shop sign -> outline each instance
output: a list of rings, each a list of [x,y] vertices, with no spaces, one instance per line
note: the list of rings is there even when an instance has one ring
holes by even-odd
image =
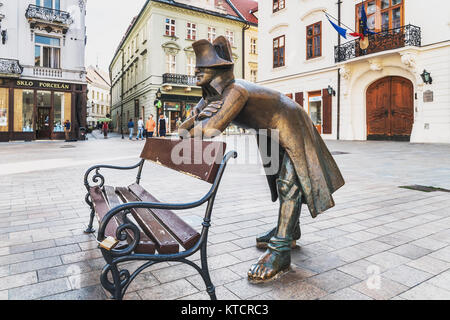
[[[40,89],[49,89],[62,90],[66,90],[66,91],[71,89],[71,85],[66,83],[59,83],[42,81],[22,80],[17,80],[16,82],[16,86],[18,87],[22,87]]]
[[[424,92],[423,97],[424,102],[433,102],[434,100],[434,96],[433,92],[434,91],[428,90]]]
[[[321,96],[317,96],[315,97],[309,97],[309,102],[320,102],[322,101],[322,97]]]

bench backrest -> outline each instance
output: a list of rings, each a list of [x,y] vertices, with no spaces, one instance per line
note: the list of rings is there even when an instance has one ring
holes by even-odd
[[[226,150],[226,143],[219,141],[205,141],[194,139],[175,140],[160,138],[148,138],[141,154],[142,159],[148,160],[177,171],[194,177],[212,184],[215,179]]]

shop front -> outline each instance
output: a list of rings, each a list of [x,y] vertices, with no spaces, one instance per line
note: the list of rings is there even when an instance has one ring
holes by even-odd
[[[182,122],[190,117],[191,112],[198,103],[202,97],[195,96],[191,96],[171,95],[163,94],[161,98],[161,103],[159,108],[157,108],[157,120],[163,113],[167,121],[168,128],[167,133],[175,133],[178,129],[176,124],[179,117]]]
[[[71,139],[76,139],[80,127],[85,127],[86,111],[85,103],[86,101],[86,85],[53,82],[34,80],[0,79],[0,141],[6,141],[23,140],[27,141],[36,140],[54,140],[65,139],[64,130],[64,122],[68,119],[71,123],[71,131],[70,135]]]

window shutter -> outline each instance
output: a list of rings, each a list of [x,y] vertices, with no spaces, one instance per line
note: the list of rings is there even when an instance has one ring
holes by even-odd
[[[303,92],[298,92],[296,93],[295,94],[295,99],[296,103],[297,103],[302,107],[304,108],[304,97]]]
[[[332,96],[329,94],[327,89],[324,89],[323,92],[323,134],[332,134]]]

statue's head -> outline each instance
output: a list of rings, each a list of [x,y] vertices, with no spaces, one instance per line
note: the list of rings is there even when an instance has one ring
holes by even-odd
[[[192,46],[196,55],[196,65],[195,74],[197,78],[197,86],[205,86],[218,76],[233,69],[234,65],[230,43],[224,36],[219,36],[212,44],[206,40],[200,40],[192,44]]]

